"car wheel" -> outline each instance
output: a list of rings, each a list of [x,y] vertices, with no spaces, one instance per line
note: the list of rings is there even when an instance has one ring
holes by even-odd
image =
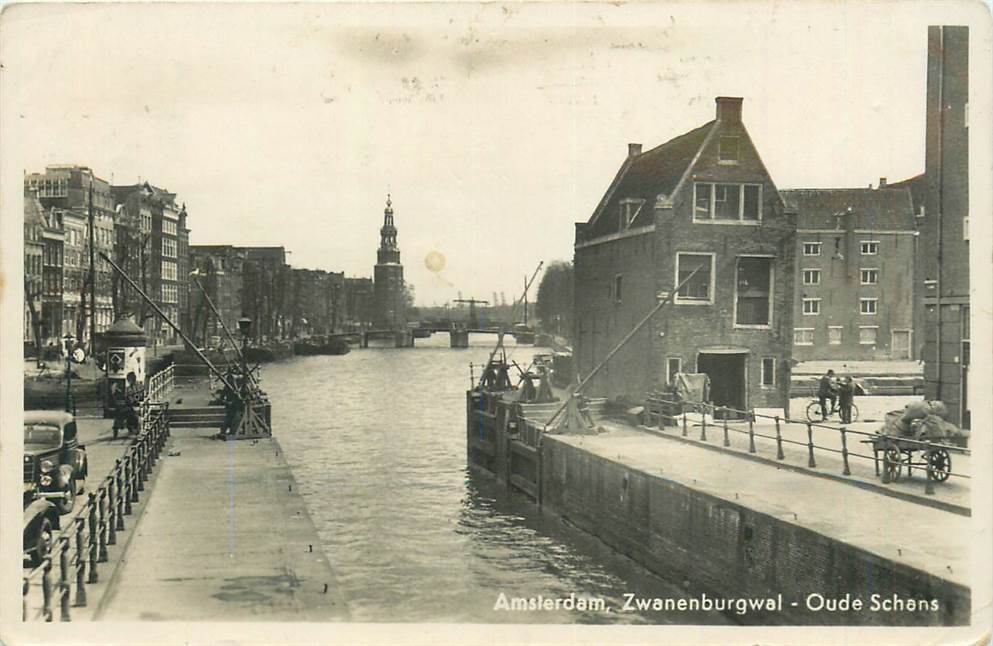
[[[53,539],[53,534],[51,521],[47,518],[43,518],[38,525],[33,544],[32,553],[32,565],[37,566],[41,564],[46,556],[50,553]]]
[[[63,490],[63,496],[57,500],[56,505],[61,515],[71,513],[75,503],[76,493],[76,482],[75,478],[71,478],[65,486]]]

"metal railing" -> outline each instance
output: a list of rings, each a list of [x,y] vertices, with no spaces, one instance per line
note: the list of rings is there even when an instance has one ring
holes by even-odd
[[[807,468],[817,469],[817,452],[838,455],[842,458],[842,475],[851,477],[850,458],[873,460],[876,474],[881,476],[881,482],[886,485],[899,478],[901,467],[906,466],[909,474],[914,466],[926,471],[925,495],[934,495],[934,482],[942,482],[951,477],[969,480],[971,475],[952,471],[950,464],[950,452],[970,456],[969,449],[926,439],[884,435],[851,428],[798,420],[715,405],[708,402],[687,401],[662,394],[652,394],[645,400],[646,426],[672,426],[680,428],[682,437],[689,437],[691,428],[699,430],[699,440],[706,442],[708,430],[721,436],[722,447],[731,447],[731,433],[748,436],[748,453],[757,453],[755,438],[775,441],[777,460],[785,460],[784,445],[803,446],[806,450]],[[802,425],[806,430],[806,441],[799,441],[783,436],[784,424]],[[815,430],[820,434],[827,432],[835,435],[840,441],[841,449],[814,442]],[[852,435],[873,448],[871,455],[849,450],[849,439]],[[758,419],[769,420],[774,423],[775,435],[756,431],[755,426]],[[747,428],[728,422],[730,414],[737,415]],[[915,451],[923,451],[923,462],[912,462]],[[880,474],[880,452],[882,467]]]
[[[125,531],[125,517],[131,514],[169,435],[167,405],[145,404],[140,432],[124,455],[115,461],[115,466],[95,490],[89,493],[87,502],[62,523],[62,528],[53,536],[49,552],[38,566],[23,575],[23,621],[43,620],[49,622],[54,621],[56,604],[60,621],[71,621],[71,607],[87,607],[87,585],[98,583],[98,564],[108,561],[108,548],[117,544],[119,532]],[[53,573],[57,563],[58,573]]]
[[[169,365],[164,369],[151,376],[148,381],[147,396],[145,400],[155,402],[163,401],[168,394],[174,389],[174,365]]]

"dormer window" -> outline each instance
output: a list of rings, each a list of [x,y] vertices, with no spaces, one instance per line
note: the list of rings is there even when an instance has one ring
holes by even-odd
[[[739,138],[734,136],[721,136],[719,139],[719,162],[724,163],[737,163],[739,159]]]
[[[620,201],[619,206],[619,226],[620,230],[627,229],[637,216],[645,200],[630,198],[625,198]]]

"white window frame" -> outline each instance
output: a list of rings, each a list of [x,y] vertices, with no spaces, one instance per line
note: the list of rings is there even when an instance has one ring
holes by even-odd
[[[672,383],[670,375],[670,366],[672,361],[677,361],[677,368],[676,372],[682,372],[682,357],[672,357],[670,356],[666,358],[666,381],[667,385],[671,385]]]
[[[860,251],[861,255],[865,256],[870,255],[878,255],[880,244],[880,240],[861,240],[860,243]],[[871,245],[875,246],[873,251]]]
[[[860,284],[866,286],[874,285],[878,285],[879,268],[870,267],[872,268],[860,268]],[[867,281],[865,272],[875,272],[874,276],[875,280],[871,281]]]
[[[177,241],[171,238],[162,237],[162,256],[166,258],[177,258]]]
[[[815,328],[794,328],[793,345],[798,346],[810,346],[814,345],[814,336]],[[797,340],[797,332],[810,332],[810,338],[809,342],[801,342]]]
[[[770,261],[769,266],[769,292],[768,301],[767,324],[741,324],[737,323],[738,274],[739,266],[737,260],[743,258],[755,258],[774,259],[776,256],[764,254],[745,254],[736,257],[735,267],[734,284],[732,307],[732,317],[733,327],[739,329],[768,329],[772,328],[774,309],[773,305],[774,301],[775,273],[774,263]]]
[[[715,296],[715,260],[716,254],[712,252],[694,251],[679,251],[675,254],[674,269],[674,281],[673,285],[674,289],[679,286],[679,260],[682,255],[709,256],[710,260],[710,283],[708,289],[708,300],[696,299],[688,299],[679,296],[678,291],[675,291],[673,298],[673,303],[681,305],[713,305]]]
[[[807,285],[820,285],[821,269],[817,268],[802,268],[802,284]],[[808,282],[807,277],[807,272],[811,272],[811,275],[816,277],[816,280]]]
[[[821,307],[820,309],[821,300],[820,296],[815,298],[802,298],[801,308],[801,312],[803,316],[816,316],[820,315]],[[807,303],[816,304],[816,312],[808,312],[806,307]]]
[[[760,388],[765,389],[776,389],[776,357],[762,357],[760,363]],[[766,384],[766,368],[766,361],[771,361],[772,369],[772,375],[771,383]]]
[[[860,297],[860,315],[867,316],[875,316],[878,312],[878,297]],[[870,302],[873,304],[872,306],[873,312],[866,312],[864,306]]]
[[[844,341],[844,326],[828,326],[828,345],[842,345]],[[832,340],[831,333],[833,330],[837,330],[841,332],[840,333],[837,341]]]
[[[802,250],[802,255],[806,257],[815,257],[821,255],[821,250],[822,242],[816,241],[806,241],[802,242],[803,247]],[[815,247],[817,253],[807,253],[807,247],[809,245]]]
[[[859,326],[859,345],[878,345],[878,326],[873,325],[871,326]],[[870,330],[868,329],[874,330],[874,339],[872,342],[863,340],[862,335],[862,330]]]
[[[176,281],[178,274],[178,266],[176,262],[171,260],[163,260],[161,266],[161,279],[163,280]],[[171,267],[173,271],[167,272],[166,270],[167,267]],[[172,274],[170,276],[166,274]]]
[[[693,187],[692,220],[695,223],[738,225],[755,225],[761,223],[763,216],[763,191],[764,187],[762,183],[748,182],[741,183],[735,182],[694,182]],[[718,185],[727,186],[737,186],[739,190],[739,209],[738,220],[716,219],[716,189]],[[697,218],[697,186],[706,185],[711,186],[709,218]],[[744,219],[744,212],[745,197],[744,191],[746,186],[758,187],[757,206],[758,210],[756,219]]]

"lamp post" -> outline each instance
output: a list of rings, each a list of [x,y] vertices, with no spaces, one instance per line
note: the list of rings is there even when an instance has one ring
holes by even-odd
[[[66,412],[73,412],[70,406],[72,371],[71,367],[73,346],[75,338],[71,333],[67,333],[62,337],[66,364],[66,384],[65,407]]]
[[[242,338],[242,352],[240,353],[241,365],[241,392],[245,401],[244,397],[247,396],[248,380],[248,370],[246,357],[246,353],[248,345],[248,339],[253,321],[243,313],[241,317],[238,321],[238,325]]]

